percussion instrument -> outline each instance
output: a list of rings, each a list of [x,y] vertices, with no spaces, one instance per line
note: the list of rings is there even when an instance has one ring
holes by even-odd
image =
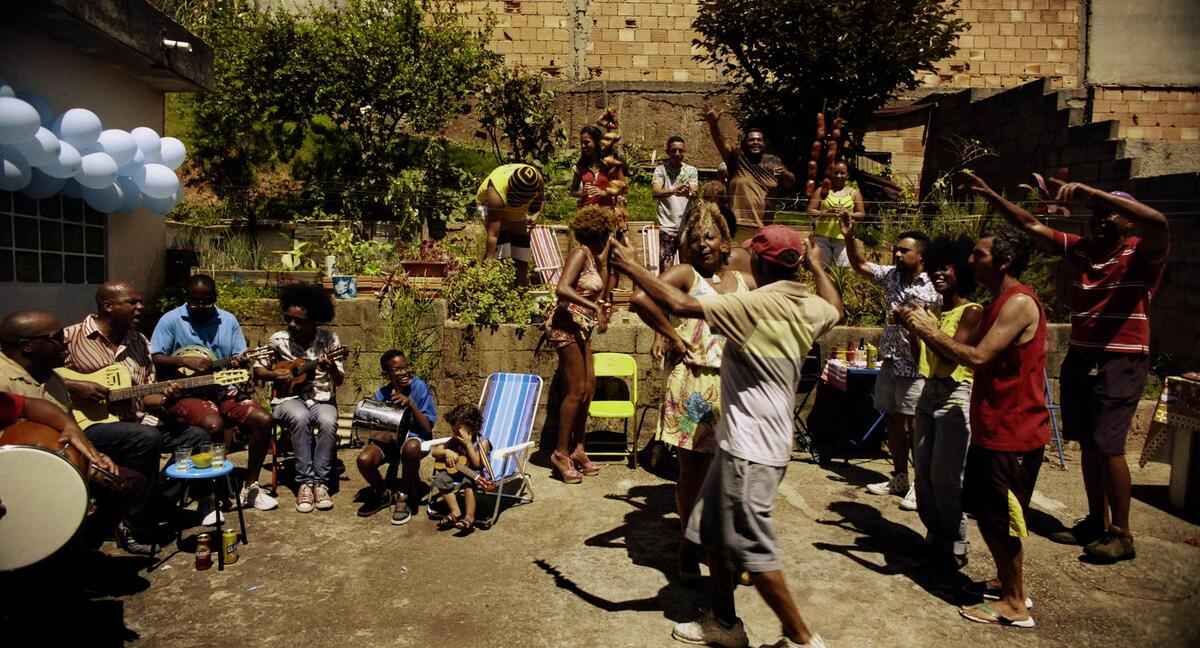
[[[348,355],[349,349],[344,346],[337,346],[327,352],[317,359],[298,358],[291,360],[278,362],[272,366],[273,371],[287,370],[291,377],[274,381],[273,388],[273,398],[283,398],[300,395],[304,387],[313,380],[316,367],[321,361],[332,362],[343,359]]]
[[[94,424],[115,422],[119,419],[108,410],[110,404],[164,392],[171,386],[186,390],[215,385],[225,386],[242,384],[250,380],[250,371],[242,369],[220,371],[216,373],[134,386],[128,368],[118,363],[88,374],[80,373],[64,368],[54,369],[63,379],[104,385],[110,391],[105,403],[81,399],[74,403],[74,415],[80,428],[85,429]]]
[[[397,432],[404,430],[411,415],[408,408],[395,408],[388,403],[370,399],[363,399],[356,404],[353,415],[353,425],[367,429]]]
[[[23,420],[0,431],[0,497],[7,509],[6,515],[0,519],[0,571],[8,571],[31,565],[53,554],[68,542],[82,524],[89,506],[87,482],[89,463],[75,448],[59,443],[60,433],[51,427]]]

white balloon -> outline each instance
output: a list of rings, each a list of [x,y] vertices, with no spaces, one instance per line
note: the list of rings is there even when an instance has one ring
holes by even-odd
[[[142,152],[146,162],[159,162],[161,158],[161,140],[157,132],[150,128],[144,126],[135,128],[130,132],[134,138],[140,151]]]
[[[27,160],[32,166],[41,167],[57,162],[61,149],[60,140],[48,129],[44,127],[39,127],[34,136],[27,140],[13,145]]]
[[[98,116],[92,111],[81,108],[73,108],[66,111],[55,120],[52,131],[61,139],[79,148],[85,147],[96,143],[102,130],[102,125]]]
[[[20,97],[36,109],[39,114],[41,126],[50,128],[54,121],[56,113],[50,101],[41,95],[22,93]]]
[[[140,167],[144,165],[145,159],[140,149],[137,149],[132,160],[118,168],[118,175],[123,176],[131,176],[135,174]]]
[[[140,190],[130,177],[122,175],[118,175],[116,182],[123,195],[123,202],[121,206],[117,211],[124,213],[132,213],[140,206],[142,195]]]
[[[164,199],[170,196],[179,189],[179,182],[174,172],[163,164],[149,163],[130,176],[134,182],[148,198]]]
[[[121,188],[114,182],[102,188],[96,188],[84,186],[83,191],[83,198],[86,203],[99,213],[110,214],[118,210],[124,202],[124,197]]]
[[[62,190],[62,194],[70,198],[80,199],[83,195],[84,188],[74,179],[68,179]]]
[[[143,195],[142,200],[142,206],[148,209],[157,215],[164,216],[172,210],[178,201],[178,191],[164,198],[155,198],[148,195]]]
[[[103,151],[113,157],[119,167],[131,162],[138,151],[136,142],[130,133],[119,129],[109,129],[103,131],[98,138],[98,143]]]
[[[172,137],[163,137],[161,140],[161,160],[163,164],[173,170],[177,170],[182,164],[186,158],[186,147],[183,142],[176,138]]]
[[[68,180],[54,177],[46,174],[41,170],[37,168],[33,168],[31,182],[21,191],[28,197],[39,200],[52,196],[60,192]]]
[[[48,175],[58,178],[72,178],[79,170],[81,166],[81,156],[78,150],[74,146],[67,142],[60,140],[60,150],[57,161],[50,164],[44,165],[40,168]]]
[[[73,176],[83,187],[94,189],[101,189],[113,184],[116,179],[118,167],[114,159],[105,152],[96,152],[82,156],[80,170]]]
[[[32,181],[31,168],[26,159],[13,147],[0,147],[0,190],[9,191],[17,191],[26,187]]]
[[[40,118],[35,108],[23,100],[10,96],[2,96],[0,100],[0,144],[14,144],[28,140],[36,134],[40,125]]]

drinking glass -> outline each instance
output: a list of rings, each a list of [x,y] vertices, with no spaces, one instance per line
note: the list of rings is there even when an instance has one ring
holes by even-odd
[[[174,457],[176,469],[180,471],[187,471],[190,466],[191,448],[179,448],[174,451]]]
[[[225,446],[221,443],[215,443],[211,445],[212,463],[212,467],[217,468],[223,467],[225,460]]]
[[[211,467],[212,449],[211,444],[199,444],[195,449],[197,451],[193,454],[192,465],[198,467],[205,469]]]

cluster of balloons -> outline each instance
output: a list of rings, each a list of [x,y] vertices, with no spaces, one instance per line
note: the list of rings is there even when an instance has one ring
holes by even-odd
[[[185,145],[177,138],[159,136],[153,129],[141,126],[132,130],[104,129],[98,116],[90,110],[74,107],[56,117],[45,99],[31,95],[17,96],[11,87],[0,81],[0,191],[20,191],[34,199],[46,198],[60,192],[81,199],[100,213],[130,212],[141,206],[160,216],[170,211],[179,199],[181,188],[175,172],[186,158]]]

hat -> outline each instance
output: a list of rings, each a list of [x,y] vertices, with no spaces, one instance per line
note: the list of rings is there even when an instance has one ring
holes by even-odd
[[[513,171],[509,179],[507,194],[513,198],[528,198],[532,196],[543,188],[543,177],[532,165],[522,165]]]
[[[744,247],[752,251],[766,261],[787,268],[797,268],[802,262],[807,252],[807,245],[802,235],[797,231],[785,225],[775,224],[763,227],[750,239],[743,243]]]

